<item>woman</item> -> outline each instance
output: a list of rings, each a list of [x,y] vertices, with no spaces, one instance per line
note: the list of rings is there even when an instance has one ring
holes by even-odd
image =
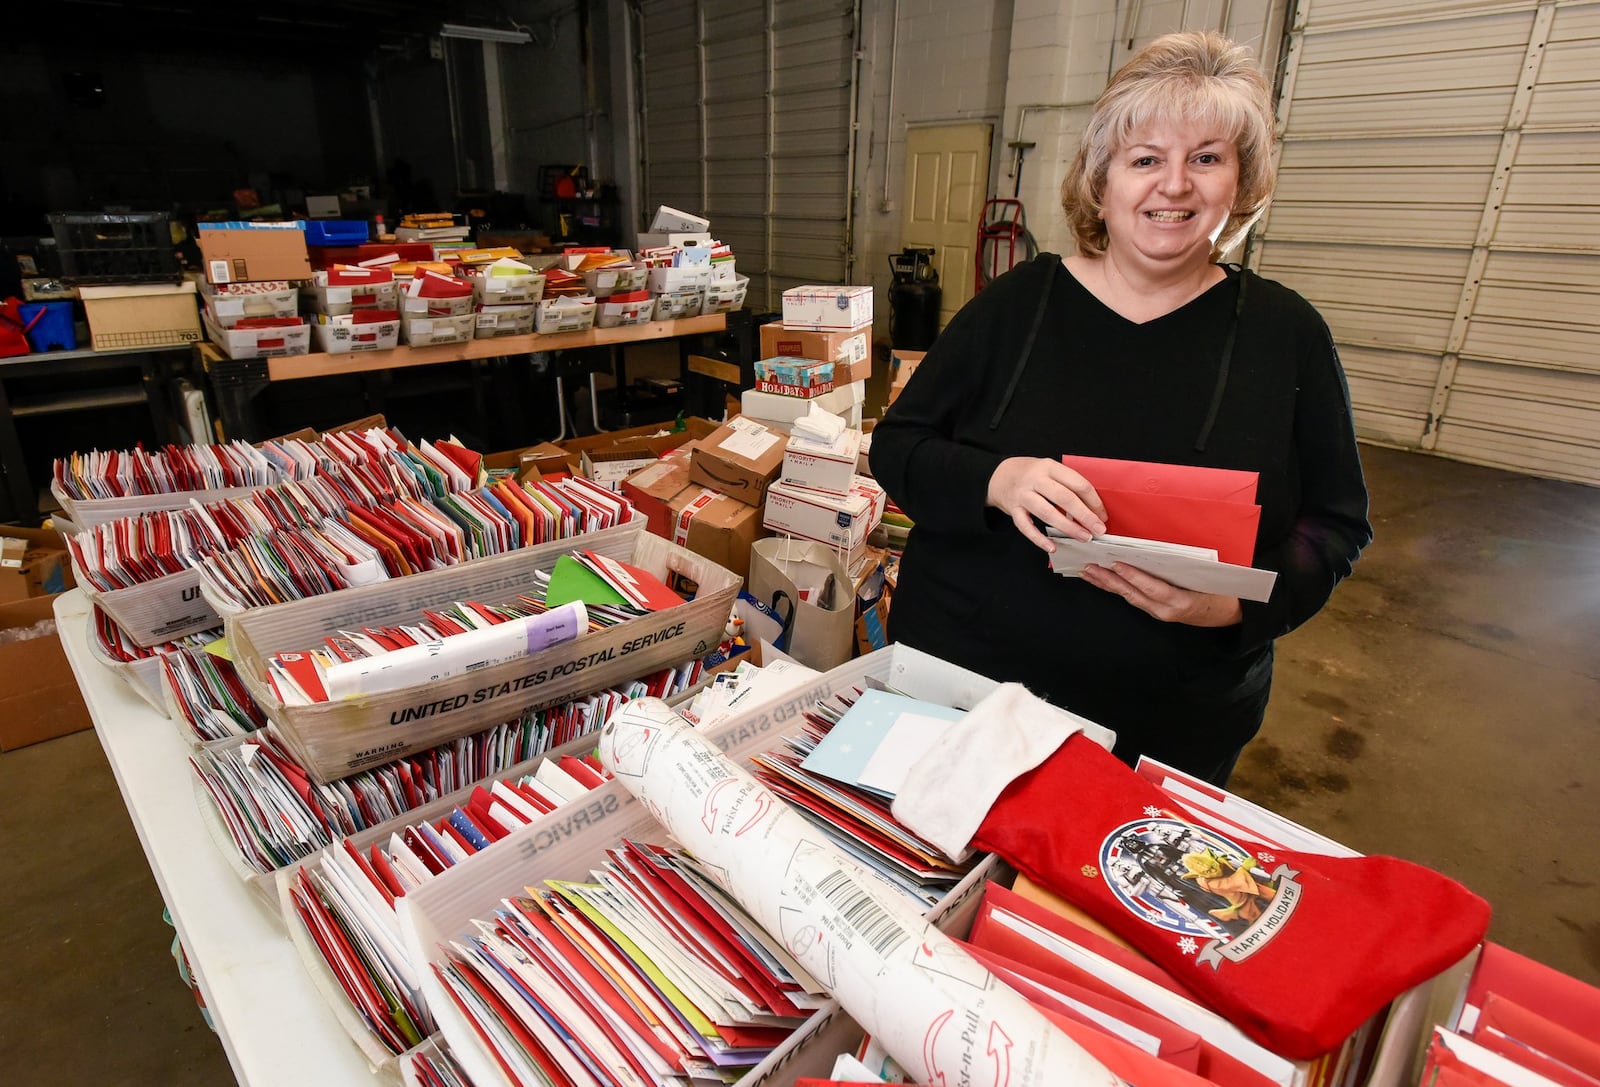
[[[1372,537],[1346,386],[1327,326],[1307,302],[1283,286],[1217,262],[1263,212],[1273,188],[1272,113],[1268,88],[1244,51],[1214,33],[1180,33],[1159,39],[1122,67],[1098,101],[1063,189],[1063,205],[1079,251],[1065,260],[1047,253],[999,278],[954,317],[873,435],[873,473],[916,524],[907,544],[891,617],[890,636],[996,679],[1022,681],[1038,695],[1118,731],[1117,754],[1130,763],[1145,753],[1222,785],[1263,719],[1270,685],[1273,640],[1314,615]],[[1104,532],[1104,508],[1090,483],[1059,460],[1066,453],[1258,471],[1261,514],[1253,565],[1279,572],[1268,603],[1187,591],[1121,563],[1069,579],[1049,571],[1047,528],[1083,540]]]

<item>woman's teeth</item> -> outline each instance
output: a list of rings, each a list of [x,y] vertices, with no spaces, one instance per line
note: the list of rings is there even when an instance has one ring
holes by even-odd
[[[1154,211],[1147,213],[1155,221],[1174,222],[1178,222],[1186,220],[1191,217],[1192,213],[1185,211]]]

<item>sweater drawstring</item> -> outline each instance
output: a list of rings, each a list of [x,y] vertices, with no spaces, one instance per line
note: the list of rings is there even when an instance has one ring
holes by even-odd
[[[1234,319],[1230,327],[1222,350],[1215,387],[1209,409],[1195,441],[1194,451],[1204,452],[1220,409],[1228,380],[1234,346],[1246,295],[1247,274],[1242,268],[1238,270],[1239,284],[1238,294],[1234,311]]]
[[[1046,262],[1046,274],[1044,287],[1017,362],[999,405],[991,418],[989,429],[993,431],[997,428],[1015,393],[1027,364],[1044,319],[1052,291],[1057,268],[1061,265],[1061,258],[1055,254],[1040,254]]]

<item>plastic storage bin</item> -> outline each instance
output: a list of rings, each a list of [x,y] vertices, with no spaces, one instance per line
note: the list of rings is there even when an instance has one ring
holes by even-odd
[[[73,318],[73,303],[63,301],[59,302],[25,303],[21,307],[21,316],[25,326],[32,322],[35,315],[42,312],[43,316],[32,327],[28,334],[30,344],[34,352],[76,349],[77,344]]]
[[[63,282],[73,286],[140,283],[177,283],[183,280],[172,241],[169,214],[164,212],[114,214],[82,213],[56,213],[49,216],[61,262]]]
[[[368,224],[364,221],[316,220],[307,220],[305,231],[307,246],[356,246],[364,244],[368,241]]]

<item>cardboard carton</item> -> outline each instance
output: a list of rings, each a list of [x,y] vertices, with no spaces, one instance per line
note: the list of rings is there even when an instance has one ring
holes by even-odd
[[[484,455],[484,466],[490,470],[511,471],[518,482],[558,475],[571,475],[572,468],[567,451],[553,442],[545,441],[532,446]]]
[[[691,458],[691,482],[714,490],[752,506],[761,506],[770,485],[782,469],[785,447],[784,436],[751,419],[740,417],[729,421],[696,445]]]
[[[785,356],[834,362],[841,372],[835,372],[836,384],[869,380],[872,370],[871,345],[872,326],[868,324],[845,330],[815,331],[786,328],[783,323],[774,321],[760,326],[760,355],[764,357]]]
[[[197,238],[208,281],[214,284],[271,280],[309,280],[312,275],[302,222],[258,223],[230,222],[214,224],[198,223]]]
[[[35,631],[43,620],[54,620],[52,596],[42,596],[0,605],[0,751],[7,751],[91,727],[91,720],[53,625],[22,641],[9,641],[13,631]]]
[[[58,532],[0,525],[0,602],[11,602],[58,593],[75,587],[69,555]]]
[[[633,473],[621,483],[621,492],[647,520],[648,531],[667,540],[672,538],[673,500],[689,486],[690,465],[688,458],[676,457],[657,461]]]
[[[895,349],[890,354],[890,378],[891,382],[888,397],[888,403],[893,404],[903,390],[925,355],[923,351]]]
[[[670,532],[667,539],[745,578],[749,574],[751,545],[764,534],[760,510],[706,488],[691,485],[679,493],[670,503]]]

